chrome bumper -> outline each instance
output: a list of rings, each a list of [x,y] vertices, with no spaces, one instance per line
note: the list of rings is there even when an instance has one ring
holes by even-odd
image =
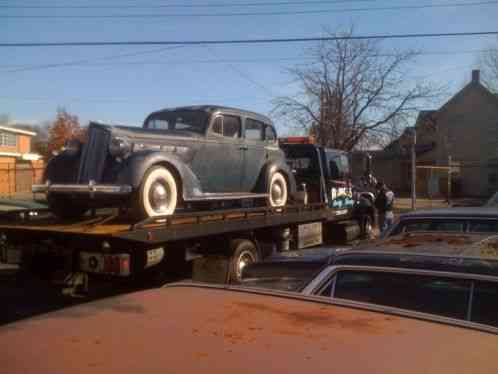
[[[132,187],[129,185],[115,185],[97,184],[91,181],[90,183],[86,184],[52,184],[48,183],[36,185],[32,185],[32,193],[47,193],[51,192],[64,193],[73,194],[71,193],[82,194],[87,194],[91,195],[98,194],[126,195],[132,193]]]

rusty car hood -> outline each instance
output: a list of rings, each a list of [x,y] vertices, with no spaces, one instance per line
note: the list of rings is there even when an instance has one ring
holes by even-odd
[[[141,292],[81,305],[1,327],[0,340],[3,372],[11,374],[26,373],[46,374],[103,373],[137,374],[172,373],[317,373],[343,372],[348,373],[498,373],[498,336],[490,333],[380,313],[302,300],[296,298],[271,296],[239,291],[183,285]]]

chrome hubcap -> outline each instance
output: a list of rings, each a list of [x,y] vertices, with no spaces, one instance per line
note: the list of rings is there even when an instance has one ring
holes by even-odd
[[[277,182],[273,184],[271,190],[271,197],[273,201],[276,205],[279,205],[283,203],[283,189],[280,183],[278,182]]]
[[[240,280],[241,278],[242,272],[245,267],[250,264],[254,262],[254,258],[250,252],[242,252],[239,257],[239,258],[236,271],[237,271],[237,276]]]
[[[169,190],[166,183],[161,181],[157,181],[153,183],[150,189],[149,196],[149,200],[154,211],[160,213],[166,211],[169,205]]]

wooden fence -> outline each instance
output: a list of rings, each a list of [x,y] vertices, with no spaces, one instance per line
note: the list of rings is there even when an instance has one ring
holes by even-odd
[[[35,163],[0,163],[0,197],[14,197],[18,195],[26,195],[31,194],[31,188],[33,184],[40,183],[43,175],[44,167],[42,162],[37,162]]]

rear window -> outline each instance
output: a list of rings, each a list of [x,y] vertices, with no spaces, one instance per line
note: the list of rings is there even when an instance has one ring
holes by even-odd
[[[289,166],[292,170],[295,170],[296,176],[315,176],[319,173],[318,156],[315,148],[309,147],[290,147],[282,146],[283,149],[286,155],[287,162]]]
[[[341,271],[336,276],[335,286],[330,291],[333,297],[405,309],[459,319],[466,319],[471,280],[456,279],[408,274],[355,271]]]

